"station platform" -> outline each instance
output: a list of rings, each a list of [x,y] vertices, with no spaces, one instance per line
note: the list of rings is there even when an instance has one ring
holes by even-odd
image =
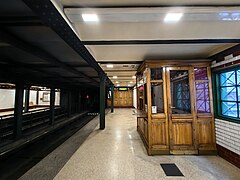
[[[49,179],[64,180],[68,179],[75,180],[111,180],[116,179],[123,180],[137,180],[168,179],[160,165],[160,163],[175,163],[184,176],[173,178],[176,179],[217,179],[239,179],[239,169],[218,156],[186,156],[188,155],[180,156],[181,155],[148,156],[143,143],[136,129],[137,119],[133,109],[115,109],[115,113],[108,113],[106,116],[106,126],[105,130],[99,130],[98,124],[99,120],[99,116],[91,121],[52,152],[41,161],[33,167],[20,178],[21,180],[36,179]]]

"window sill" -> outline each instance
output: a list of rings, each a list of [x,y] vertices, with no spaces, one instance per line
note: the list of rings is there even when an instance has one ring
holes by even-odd
[[[230,122],[240,124],[240,119],[236,118],[226,117],[228,116],[223,116],[217,115],[219,116],[215,116],[215,119],[220,119],[221,120]]]

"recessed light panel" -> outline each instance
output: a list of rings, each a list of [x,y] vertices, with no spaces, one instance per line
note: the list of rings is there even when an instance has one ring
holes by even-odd
[[[117,76],[113,76],[113,79],[117,79],[118,77]]]
[[[184,13],[169,13],[165,16],[164,21],[167,22],[176,22],[180,20],[182,18],[183,14]]]
[[[82,14],[82,17],[85,22],[95,22],[99,21],[98,16],[95,14]]]
[[[107,64],[106,67],[109,68],[113,68],[113,64]]]

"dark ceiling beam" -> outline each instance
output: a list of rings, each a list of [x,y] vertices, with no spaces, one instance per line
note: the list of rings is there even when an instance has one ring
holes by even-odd
[[[4,56],[1,56],[8,61],[8,65],[3,65],[2,67],[6,70],[8,70],[4,73],[9,74],[8,69],[13,70],[12,72],[16,72],[17,71],[18,73],[20,69],[21,74],[20,72],[19,76],[25,76],[23,79],[32,79],[32,78],[36,80],[39,79],[45,79],[50,80],[51,83],[56,81],[60,83],[61,83],[62,80],[68,82],[68,84],[73,83],[82,83],[78,81],[70,78],[68,78],[54,72],[50,72],[46,70],[40,69],[39,68],[39,67],[35,65],[33,68],[33,66],[30,68],[25,66],[26,64],[18,62],[14,60]],[[39,74],[34,73],[34,77],[32,77],[32,73],[33,71],[37,71],[38,73]],[[48,75],[49,75],[49,77],[41,76],[41,74]],[[31,73],[28,77],[28,75],[26,76],[27,72],[28,73]],[[16,73],[12,73],[14,74]]]
[[[232,54],[234,55],[232,56],[236,56],[240,55],[240,44],[237,45],[232,47],[231,47],[223,51],[209,57],[207,58],[209,59],[216,60],[218,62],[224,60],[224,57],[229,55]]]
[[[84,45],[82,42],[73,30],[65,20],[50,0],[23,0],[27,6],[33,10],[39,17],[42,21],[58,34],[69,46],[73,49],[90,65],[99,73],[97,74],[105,74],[94,58]]]
[[[85,44],[83,45],[138,45],[157,44],[208,44],[231,43],[240,43],[240,39],[182,39],[178,40],[117,40],[99,41],[81,41]]]
[[[126,5],[104,6],[100,5],[98,6],[94,5],[82,6],[64,6],[64,8],[111,8],[112,9],[117,8],[115,9],[122,8],[166,8],[177,7],[181,8],[188,7],[210,7],[212,8],[217,7],[215,8],[222,7],[236,7],[240,6],[240,2],[239,4],[229,4],[225,5],[217,4],[208,4],[206,5],[202,4],[188,5],[190,4],[168,5],[150,5],[146,4],[142,5]]]
[[[84,74],[85,73],[80,72],[74,68],[71,67],[60,61],[53,56],[47,52],[26,42],[25,42],[17,37],[4,30],[0,30],[0,39],[12,45],[13,46],[26,52],[42,59],[56,66],[58,66],[65,70],[75,74],[83,77],[92,82],[96,83],[97,86],[98,84],[98,82]]]
[[[14,67],[19,68],[36,68],[41,69],[56,68],[60,68],[59,66],[47,64],[27,64],[21,63],[23,64],[18,65],[20,64],[16,65],[18,64],[13,64],[9,65],[11,64],[8,65]],[[82,68],[82,67],[84,68],[91,67],[88,65],[68,65],[74,68]],[[5,60],[6,64],[8,64],[7,60],[6,62]]]
[[[43,24],[40,19],[36,16],[1,16],[0,19],[0,25],[3,26],[36,26],[43,25]]]

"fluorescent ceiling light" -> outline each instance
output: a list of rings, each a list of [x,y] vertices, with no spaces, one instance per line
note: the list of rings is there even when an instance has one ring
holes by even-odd
[[[165,16],[164,21],[167,22],[176,22],[180,20],[182,18],[183,14],[184,13],[169,13]]]
[[[128,86],[131,86],[129,83]]]
[[[113,68],[113,64],[107,64],[106,67],[109,68]]]
[[[132,76],[133,79],[137,78],[135,77],[137,76]]]
[[[117,79],[118,77],[117,76],[113,76],[113,79]]]
[[[85,22],[95,22],[99,21],[98,16],[95,14],[82,14],[82,17]]]
[[[116,83],[119,83],[119,81],[116,81]]]
[[[118,83],[117,86],[120,86]]]

